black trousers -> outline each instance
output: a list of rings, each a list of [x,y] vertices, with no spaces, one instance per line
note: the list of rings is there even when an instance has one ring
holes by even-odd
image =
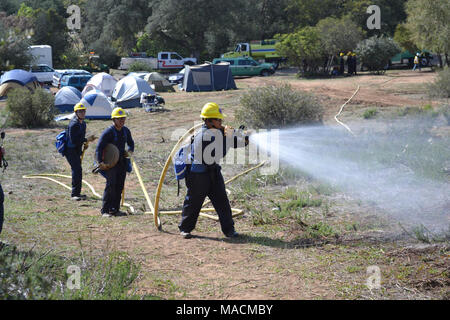
[[[120,209],[120,205],[122,194],[123,189],[125,184],[126,174],[126,168],[124,159],[120,159],[118,163],[112,168],[108,170],[99,172],[106,178],[106,185],[104,190],[103,197],[101,213],[107,213],[117,211]]]
[[[81,192],[82,184],[82,173],[81,158],[80,160],[81,154],[74,148],[67,148],[65,154],[65,156],[69,163],[71,167],[72,175],[72,187],[71,196],[79,196]]]
[[[234,232],[234,222],[232,218],[232,213],[230,204],[226,193],[224,180],[219,168],[214,173],[196,173],[190,172],[186,177],[187,194],[184,201],[181,221],[179,225],[180,231],[191,232],[195,227],[201,208],[201,207],[207,195],[212,203],[214,208],[218,214],[222,232],[226,235],[230,234]]]

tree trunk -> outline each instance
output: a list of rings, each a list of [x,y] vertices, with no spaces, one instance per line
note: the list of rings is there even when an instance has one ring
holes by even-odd
[[[448,53],[445,53],[446,61],[446,65],[449,66],[449,62]]]

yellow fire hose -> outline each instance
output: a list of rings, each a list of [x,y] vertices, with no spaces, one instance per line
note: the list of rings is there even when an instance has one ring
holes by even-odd
[[[32,179],[37,178],[49,180],[58,184],[71,191],[71,187],[55,179],[51,178],[52,177],[56,177],[67,178],[71,179],[72,177],[68,175],[56,174],[29,174],[31,175],[26,175],[22,176],[22,178],[27,179]],[[82,183],[86,184],[96,198],[101,199],[102,199],[102,196],[96,192],[92,185],[86,181],[82,179]],[[133,215],[135,212],[134,208],[129,204],[123,202],[123,198],[122,197],[122,202],[125,207],[129,208],[130,211]],[[124,195],[124,191],[123,190],[122,196]]]

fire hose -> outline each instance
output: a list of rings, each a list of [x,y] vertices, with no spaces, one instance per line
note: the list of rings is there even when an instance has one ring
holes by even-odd
[[[159,216],[161,214],[173,215],[182,213],[182,210],[168,211],[159,211],[159,202],[163,183],[165,179],[168,169],[172,162],[172,158],[178,150],[183,141],[199,127],[203,124],[198,124],[187,131],[179,140],[172,150],[161,173],[155,197],[155,205],[153,205],[144,184],[138,167],[133,157],[130,157],[131,162],[148,205],[151,211],[147,211],[144,213],[152,213],[154,217],[154,223],[158,230],[162,230],[162,225]],[[28,179],[39,178],[48,180],[58,184],[71,191],[71,187],[51,177],[58,177],[71,179],[72,177],[68,175],[44,173],[45,174],[33,174],[25,175],[21,178]],[[215,208],[202,208],[211,202],[209,200],[204,202],[199,216],[202,216],[217,221],[219,220],[217,216],[207,214],[210,212],[214,212]],[[225,185],[250,172],[264,165],[266,161],[264,161],[259,164],[236,175],[225,182]],[[102,199],[101,195],[97,193],[91,184],[82,179],[82,183],[86,184],[96,198]],[[129,204],[124,202],[124,189],[122,195],[122,205],[128,208],[131,214],[135,213],[134,208]],[[234,208],[232,208],[232,216],[235,217],[243,214],[243,210]],[[85,147],[83,150],[81,158],[82,159],[87,148]]]

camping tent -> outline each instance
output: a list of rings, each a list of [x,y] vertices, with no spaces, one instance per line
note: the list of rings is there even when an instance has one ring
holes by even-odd
[[[145,80],[151,85],[153,85],[154,90],[157,92],[173,92],[175,91],[172,84],[158,72],[150,72],[152,73],[145,74],[144,79]]]
[[[114,106],[113,105],[106,96],[106,95],[101,92],[96,90],[97,91],[92,91],[86,94],[80,101],[86,108],[86,119],[110,119],[112,111]]]
[[[5,73],[0,80],[0,97],[6,96],[8,91],[15,88],[19,88],[24,87],[28,88],[32,92],[39,87],[39,84],[36,77],[31,73],[27,71],[19,69],[15,69]]]
[[[148,82],[153,89],[157,92],[174,92],[173,84],[172,84],[158,72],[132,72],[127,75],[141,78]]]
[[[140,98],[142,93],[155,94],[155,92],[146,81],[138,77],[132,76],[126,76],[119,81],[116,85],[113,92],[112,97],[116,101],[117,105],[123,108],[141,107]]]
[[[213,91],[235,89],[237,88],[228,63],[221,63],[217,64],[206,64],[191,66],[185,65],[185,73],[182,90],[188,91]]]
[[[107,96],[109,97],[111,96],[116,84],[117,84],[117,80],[112,76],[106,73],[102,72],[95,75],[88,81],[85,87],[82,92],[82,96],[83,96],[92,90],[98,90],[102,92]]]
[[[73,110],[74,105],[78,103],[82,97],[80,91],[74,87],[70,86],[65,86],[58,91],[55,96],[55,107],[59,109],[60,112],[72,112]]]

